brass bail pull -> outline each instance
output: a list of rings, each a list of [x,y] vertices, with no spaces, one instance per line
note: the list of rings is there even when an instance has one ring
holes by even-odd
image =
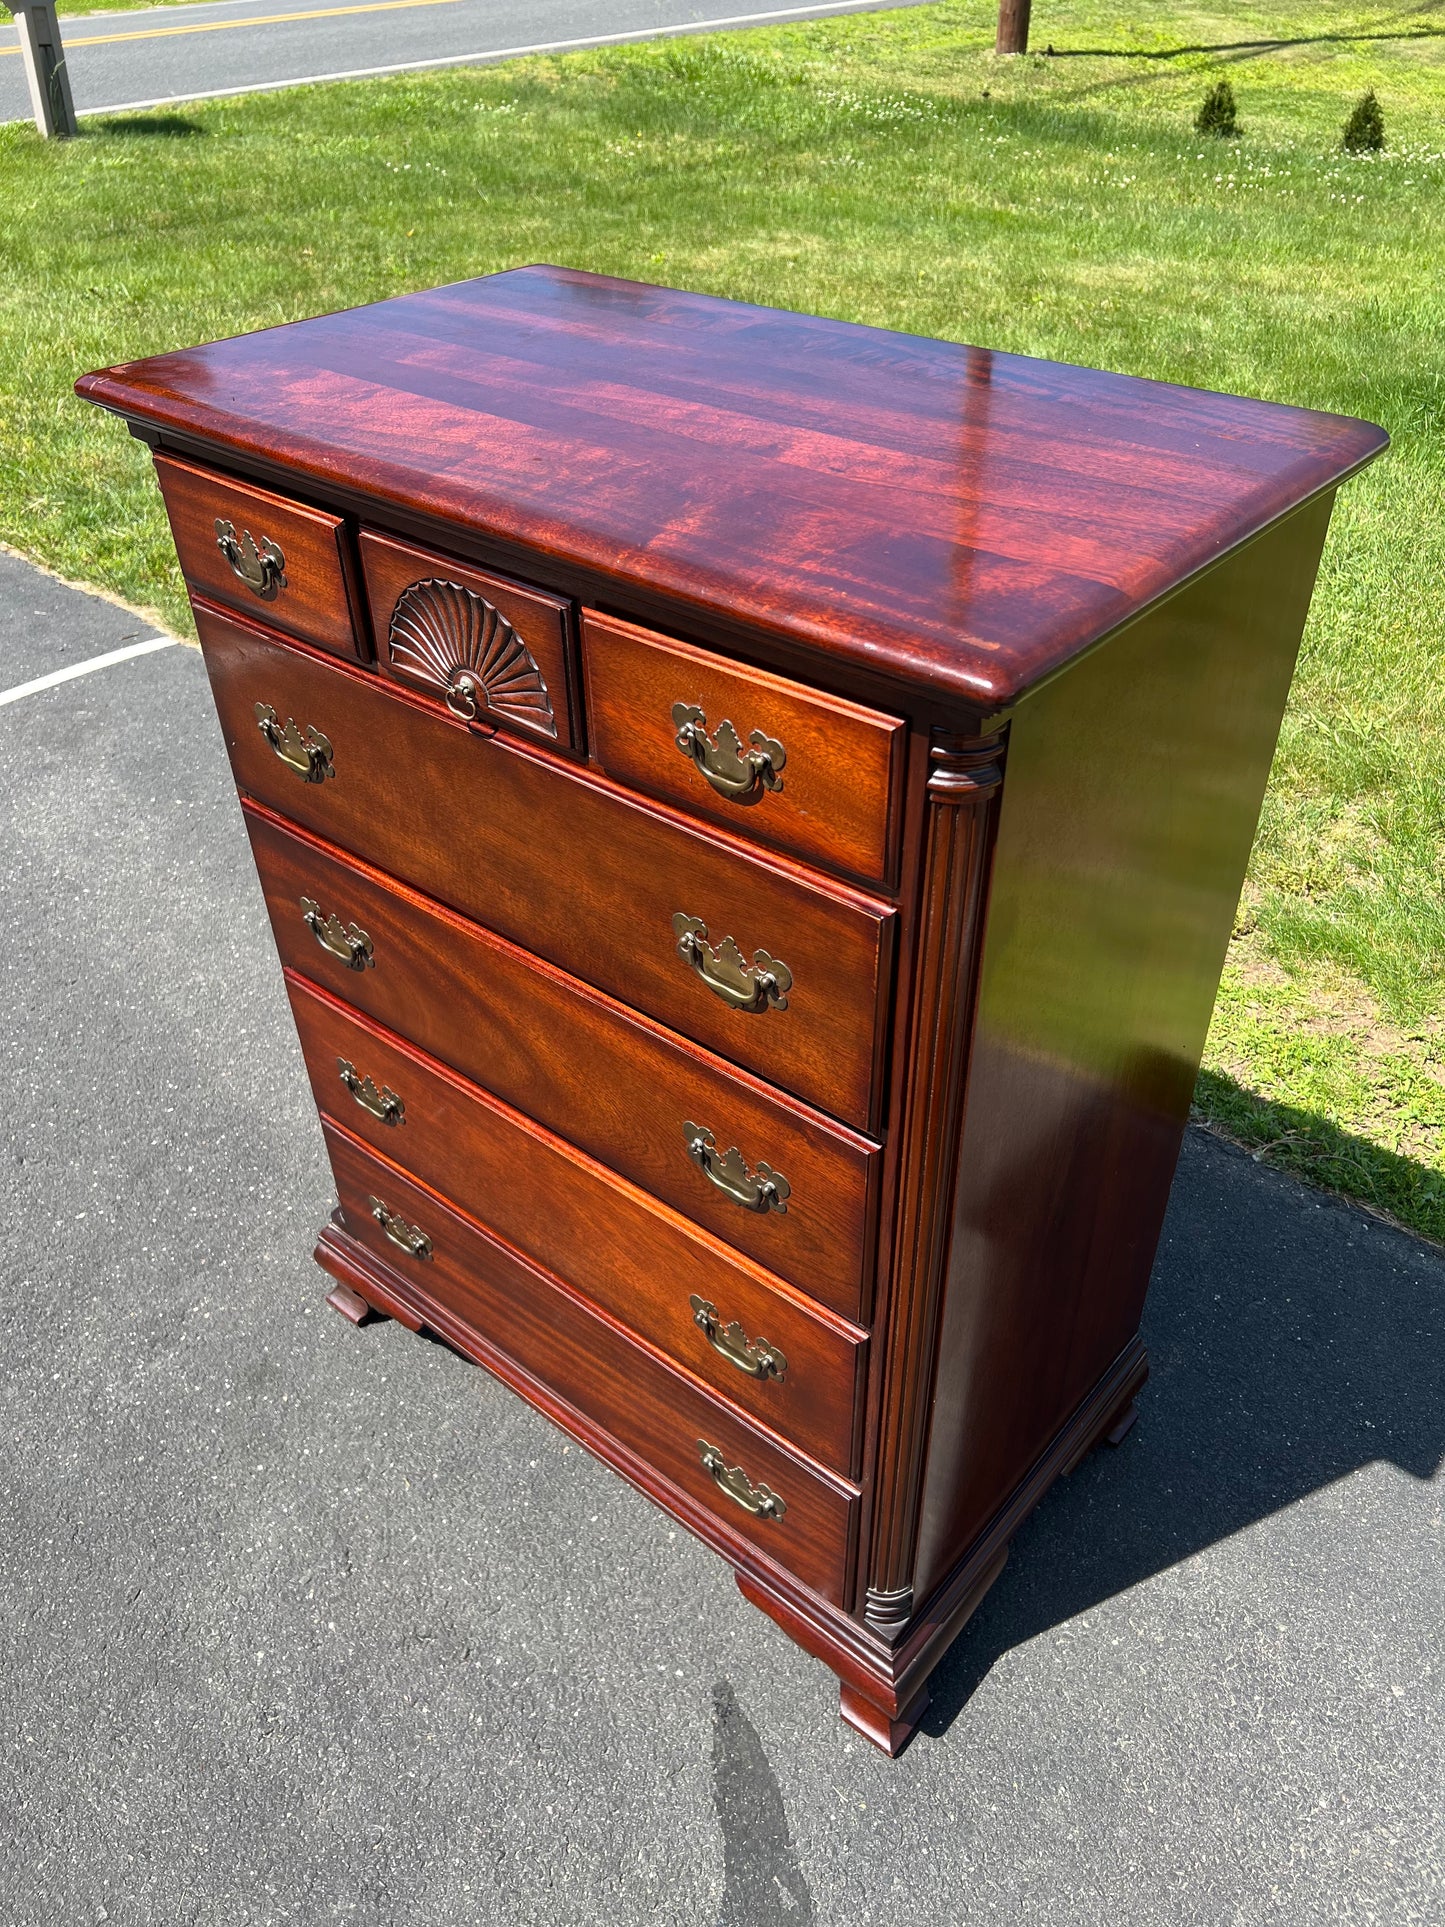
[[[708,736],[704,709],[677,701],[671,711],[677,749],[690,760],[715,791],[730,801],[746,805],[758,802],[766,792],[779,792],[784,786],[780,773],[787,760],[782,743],[755,729],[749,736],[750,748],[744,752],[737,729],[727,717],[719,722],[714,738]]]
[[[754,1378],[783,1378],[787,1369],[787,1359],[778,1349],[762,1339],[749,1341],[739,1321],[733,1320],[724,1327],[717,1306],[695,1294],[689,1300],[695,1323],[703,1332],[712,1348],[743,1373]]]
[[[307,897],[301,897],[300,904],[303,920],[321,947],[354,970],[360,971],[374,966],[373,944],[369,935],[353,922],[345,926],[334,912],[324,917],[318,902]]]
[[[381,1122],[392,1127],[405,1122],[405,1108],[402,1099],[388,1087],[384,1086],[379,1090],[371,1076],[360,1076],[349,1060],[338,1058],[338,1069],[341,1080],[359,1106]]]
[[[782,1520],[787,1509],[785,1501],[763,1483],[753,1484],[740,1466],[729,1466],[718,1448],[701,1439],[696,1442],[701,1462],[721,1490],[752,1516]]]
[[[368,1198],[368,1208],[390,1242],[414,1259],[428,1260],[432,1257],[433,1247],[430,1237],[418,1228],[407,1223],[400,1215],[395,1213],[379,1198],[372,1196]]]
[[[263,537],[259,544],[248,529],[238,538],[234,524],[229,520],[218,518],[214,524],[218,548],[237,577],[248,585],[257,596],[268,600],[274,597],[278,589],[286,586],[284,553],[276,543]]]
[[[328,738],[310,726],[303,731],[290,716],[282,726],[276,711],[270,704],[256,702],[253,707],[259,730],[278,758],[305,782],[319,784],[335,776],[332,746]]]
[[[724,1153],[719,1152],[714,1134],[709,1130],[687,1120],[683,1128],[688,1154],[714,1186],[732,1202],[751,1212],[787,1214],[786,1200],[791,1194],[791,1185],[783,1175],[762,1161],[750,1172],[736,1145]]]
[[[764,1012],[770,1008],[785,1011],[794,977],[786,965],[762,949],[755,951],[752,965],[747,964],[733,937],[726,935],[716,947],[707,942],[707,924],[680,911],[671,918],[677,951],[712,992],[730,1007],[743,1012]]]

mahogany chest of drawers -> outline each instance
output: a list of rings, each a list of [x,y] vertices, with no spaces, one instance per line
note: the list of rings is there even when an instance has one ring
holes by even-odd
[[[918,1722],[932,1669],[1002,1565],[1012,1534],[1057,1475],[1127,1424],[1147,1369],[1138,1324],[1186,1113],[1336,485],[1385,445],[1369,424],[535,267],[107,370],[78,384],[152,445],[341,1201],[317,1248],[339,1309],[428,1327],[500,1376],[722,1553],[746,1595],[840,1676],[844,1717],[892,1752]]]

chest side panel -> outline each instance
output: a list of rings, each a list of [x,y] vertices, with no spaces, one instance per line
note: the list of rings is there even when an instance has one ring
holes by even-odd
[[[1159,1232],[1328,520],[1329,501],[1312,504],[1110,642],[1019,710],[1011,731],[961,1146],[916,1575],[921,1592],[941,1577],[1137,1331]]]

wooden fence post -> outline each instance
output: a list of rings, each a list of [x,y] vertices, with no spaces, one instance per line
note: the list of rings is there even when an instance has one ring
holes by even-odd
[[[37,129],[44,138],[72,138],[78,130],[54,0],[10,0],[15,19]]]

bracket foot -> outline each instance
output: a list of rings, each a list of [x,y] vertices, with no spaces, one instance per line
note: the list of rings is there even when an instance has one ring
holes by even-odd
[[[375,1316],[374,1309],[359,1293],[345,1283],[337,1283],[326,1296],[325,1303],[337,1312],[354,1326],[361,1326],[370,1316]]]
[[[840,1714],[843,1720],[891,1758],[897,1757],[912,1737],[929,1703],[930,1693],[926,1682],[906,1708],[894,1716],[845,1682],[840,1685]]]
[[[1103,1435],[1106,1443],[1113,1448],[1121,1445],[1132,1429],[1139,1416],[1137,1399],[1132,1399],[1115,1416],[1110,1426]]]

